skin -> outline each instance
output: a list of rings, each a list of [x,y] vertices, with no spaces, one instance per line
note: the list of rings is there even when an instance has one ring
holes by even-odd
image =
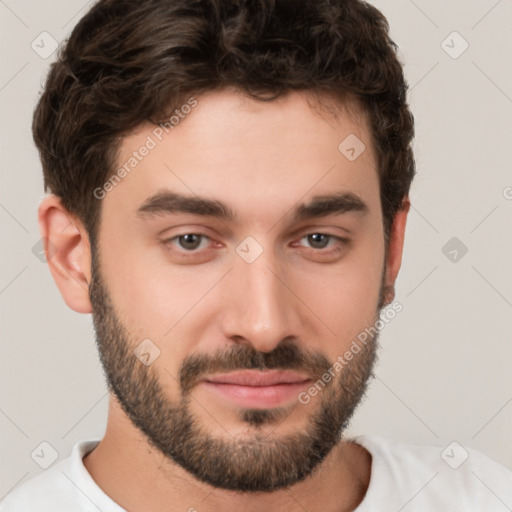
[[[400,268],[409,202],[407,197],[394,220],[386,260],[376,160],[365,116],[346,103],[335,117],[321,107],[309,104],[304,93],[293,92],[273,102],[255,102],[229,88],[200,95],[197,106],[102,200],[102,214],[98,240],[101,275],[131,350],[148,337],[160,348],[160,355],[146,370],[156,377],[166,400],[177,404],[180,398],[180,364],[193,354],[211,355],[230,348],[269,354],[281,347],[284,339],[293,339],[299,352],[319,354],[331,363],[348,350],[354,338],[377,320],[384,289],[387,304],[394,299],[393,287]],[[344,438],[334,446],[311,474],[297,482],[271,492],[241,492],[215,487],[199,479],[159,451],[134,424],[112,391],[106,433],[99,446],[83,459],[87,469],[99,486],[126,510],[161,510],[236,511],[354,510],[363,498],[370,482],[371,456],[364,448]],[[258,439],[279,441],[304,430],[319,413],[322,403],[341,403],[334,390],[341,379],[340,374],[330,387],[305,406],[294,399],[276,421],[264,421],[258,425],[243,421],[242,410],[199,383],[191,388],[189,408],[205,434],[228,443]],[[40,232],[57,246],[57,253],[47,261],[65,302],[76,312],[99,314],[91,300],[91,246],[83,224],[64,209],[56,196],[48,195],[39,206]],[[184,194],[211,197],[228,205],[237,215],[236,223],[182,212],[141,219],[135,211],[148,197],[164,188]],[[369,206],[367,215],[351,212],[292,223],[291,210],[312,197],[341,190],[354,192]],[[118,160],[124,163],[156,126],[144,123],[123,141]],[[351,132],[366,144],[366,150],[352,163],[337,148]],[[234,251],[247,236],[252,236],[264,250],[254,262],[248,263]],[[192,256],[176,241],[163,243],[179,234],[206,233],[199,251]],[[314,248],[306,234],[322,233],[351,239],[349,246],[338,245],[334,238],[327,249]]]

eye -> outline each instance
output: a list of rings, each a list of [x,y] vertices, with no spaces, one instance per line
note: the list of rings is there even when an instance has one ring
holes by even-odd
[[[340,237],[328,234],[322,233],[311,233],[301,238],[301,240],[307,240],[307,241],[313,249],[317,249],[322,250],[330,247],[334,247],[347,244],[348,240]],[[329,242],[333,242],[330,246]]]
[[[164,241],[165,244],[177,246],[178,249],[182,249],[186,252],[193,252],[201,248],[205,248],[201,246],[201,242],[206,239],[210,239],[206,235],[199,233],[187,233],[185,234],[179,235]]]

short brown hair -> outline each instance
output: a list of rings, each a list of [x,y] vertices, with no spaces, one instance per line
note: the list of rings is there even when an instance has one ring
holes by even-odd
[[[59,196],[64,207],[82,221],[94,243],[99,222],[101,201],[93,193],[115,171],[118,152],[123,136],[145,121],[159,123],[181,104],[186,96],[233,85],[253,98],[269,101],[292,90],[323,92],[355,98],[368,116],[373,143],[377,157],[386,247],[392,222],[409,190],[415,171],[411,142],[414,135],[413,117],[406,102],[407,87],[396,52],[398,46],[390,39],[387,20],[375,7],[359,0],[99,0],[77,24],[66,43],[59,48],[57,60],[51,65],[45,87],[34,113],[32,131],[42,162],[45,189]]]

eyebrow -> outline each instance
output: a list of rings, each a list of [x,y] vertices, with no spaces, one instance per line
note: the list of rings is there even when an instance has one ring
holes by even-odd
[[[184,195],[166,190],[155,194],[146,199],[136,212],[139,218],[146,219],[168,214],[183,213],[214,217],[224,221],[235,222],[236,218],[235,212],[227,205],[217,200],[204,197]],[[292,210],[294,220],[304,220],[325,217],[331,215],[340,215],[351,212],[356,212],[364,215],[369,212],[369,207],[359,196],[351,192],[341,192],[333,194],[315,196],[307,203],[302,203]]]

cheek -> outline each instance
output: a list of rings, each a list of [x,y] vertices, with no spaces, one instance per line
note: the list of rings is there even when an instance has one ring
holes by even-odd
[[[170,272],[159,272],[144,266],[138,267],[134,262],[129,272],[121,279],[115,278],[112,294],[117,306],[130,326],[144,332],[145,336],[153,336],[158,339],[164,339],[189,315],[193,315],[194,306],[198,303],[208,290],[209,281],[206,276],[199,278],[198,273],[193,276],[186,276],[178,271]]]
[[[353,272],[330,276],[329,280],[322,288],[308,294],[308,302],[322,323],[329,327],[328,332],[333,331],[337,340],[337,345],[347,345],[364,329],[375,322],[379,288],[379,279],[370,277],[371,273],[367,271],[360,274]]]
[[[160,351],[159,356],[155,361],[155,368],[161,376],[161,383],[171,395],[176,394],[180,363],[195,350],[203,337],[213,339],[208,329],[213,330],[212,312],[219,302],[213,304],[208,292],[219,278],[213,270],[204,269],[199,272],[194,266],[179,266],[170,264],[165,258],[164,249],[156,258],[154,249],[131,247],[128,241],[122,255],[118,254],[113,247],[105,253],[105,277],[117,312],[129,334],[131,344],[135,347],[146,339],[150,339]]]
[[[373,325],[378,315],[378,303],[382,277],[384,252],[375,240],[370,237],[368,244],[363,244],[346,259],[337,266],[316,268],[315,272],[305,272],[299,279],[302,296],[307,297],[307,302],[323,323],[336,333],[337,345],[346,345],[367,327]]]

